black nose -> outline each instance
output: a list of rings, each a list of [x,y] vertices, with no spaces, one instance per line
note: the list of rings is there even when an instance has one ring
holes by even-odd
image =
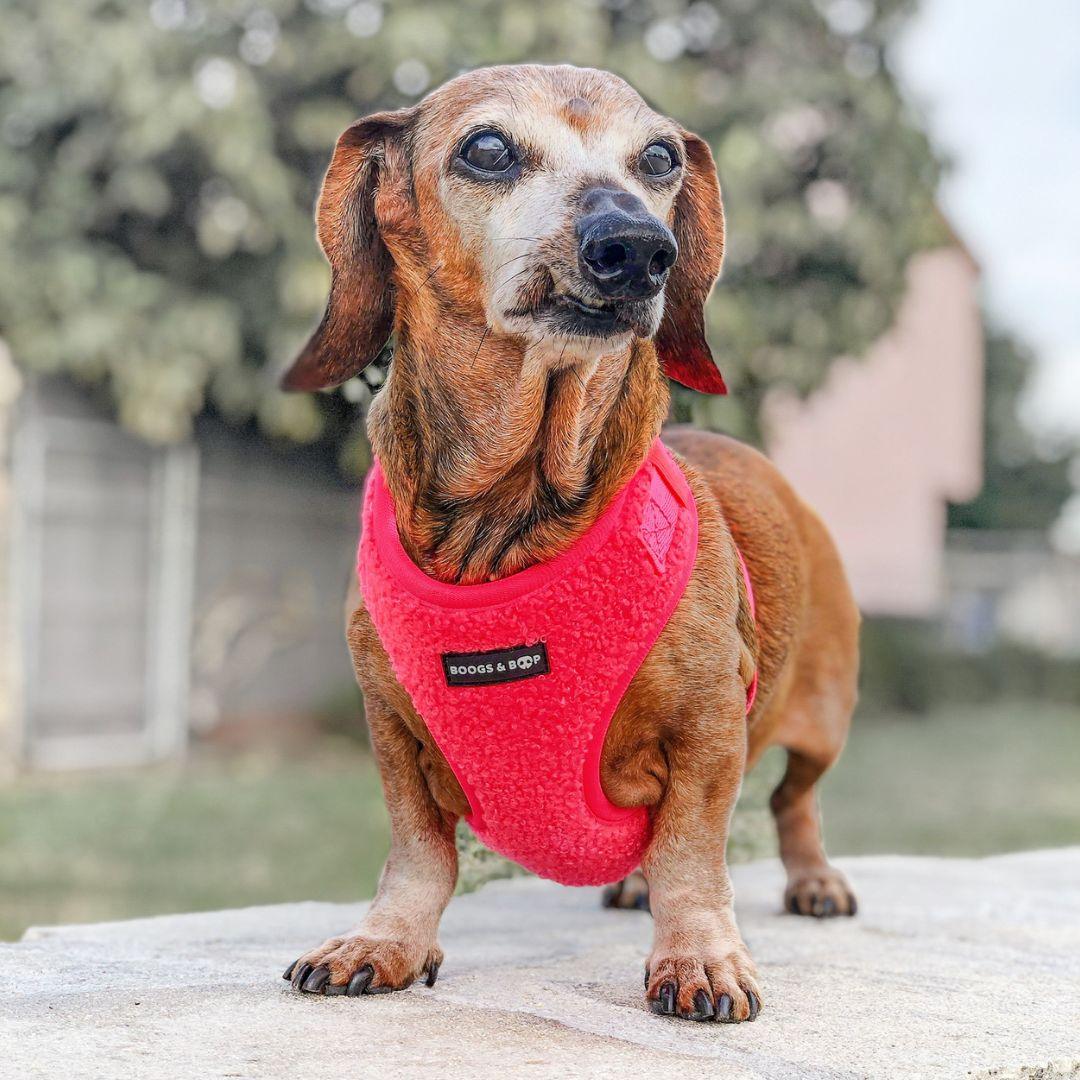
[[[599,186],[586,192],[582,202],[582,212],[577,223],[580,267],[583,275],[606,299],[640,299],[655,296],[663,287],[678,254],[675,238],[665,224],[651,214],[638,197],[629,192]]]

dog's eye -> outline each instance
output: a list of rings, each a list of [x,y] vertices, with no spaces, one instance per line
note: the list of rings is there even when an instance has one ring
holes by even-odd
[[[667,175],[674,170],[678,163],[675,155],[671,148],[663,143],[658,142],[650,145],[642,153],[639,159],[639,167],[644,174],[658,177]]]
[[[483,131],[472,134],[461,149],[460,155],[466,163],[479,171],[493,173],[504,173],[514,164],[515,158],[511,148],[503,137],[494,131]]]

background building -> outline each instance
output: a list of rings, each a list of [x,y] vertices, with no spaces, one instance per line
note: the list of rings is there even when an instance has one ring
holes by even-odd
[[[972,500],[982,487],[984,349],[977,266],[963,248],[953,246],[919,254],[909,266],[908,289],[894,325],[861,359],[834,363],[823,386],[804,402],[777,394],[767,404],[765,421],[769,454],[794,486],[824,518],[837,540],[860,607],[868,614],[919,617],[939,616],[946,592],[945,557],[947,505]]]

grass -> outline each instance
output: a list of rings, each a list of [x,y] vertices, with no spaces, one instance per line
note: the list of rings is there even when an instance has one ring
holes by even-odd
[[[370,755],[343,739],[297,760],[261,754],[194,760],[181,767],[27,778],[0,792],[0,939],[18,936],[27,925],[123,918],[139,915],[316,898],[342,900],[372,895],[388,847],[389,829],[377,773]]]
[[[896,853],[911,854],[977,856],[1009,851],[1080,844],[1080,709],[1024,703],[1007,706],[956,708],[924,718],[856,722],[841,761],[823,782],[821,798],[829,851],[838,854]]]
[[[308,899],[346,900],[371,895],[388,847],[388,826],[375,767],[368,753],[344,739],[327,739],[309,754],[197,757],[183,766],[122,772],[22,778],[0,790],[0,938],[16,938],[28,925],[121,918],[145,914]],[[1080,711],[1027,705],[947,711],[918,721],[895,718],[857,721],[844,757],[824,783],[822,799],[830,852],[838,854],[877,852],[972,855],[1080,842]],[[765,800],[782,767],[782,755],[769,754],[745,785],[731,850],[734,859],[775,850]],[[493,870],[473,853],[468,862],[484,876]]]

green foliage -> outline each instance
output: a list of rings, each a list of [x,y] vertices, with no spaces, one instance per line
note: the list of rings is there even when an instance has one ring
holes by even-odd
[[[472,893],[490,881],[513,877],[526,876],[528,872],[516,864],[484,846],[464,821],[459,821],[456,832],[456,843],[459,861],[459,869],[456,894]]]
[[[986,354],[986,397],[984,443],[985,480],[982,490],[974,501],[949,507],[948,523],[951,528],[1047,530],[1055,522],[1072,490],[1069,474],[1070,462],[1065,448],[1048,453],[1038,446],[1030,431],[1022,424],[1017,414],[1017,403],[1026,385],[1033,363],[1031,352],[1008,334],[992,331],[987,333]]]
[[[1080,835],[1075,764],[1080,758],[1080,711],[1074,706],[1054,706],[1024,698],[1000,698],[983,704],[938,706],[922,721],[889,715],[870,720],[857,716],[839,763],[825,776],[820,795],[826,848],[834,856],[881,853],[971,857],[1007,851],[1073,845]]]
[[[705,423],[753,434],[762,387],[787,383],[804,392],[817,384],[834,356],[858,353],[888,325],[903,284],[904,265],[914,250],[939,239],[932,201],[939,169],[922,133],[907,114],[885,61],[884,46],[911,5],[904,0],[716,0],[559,0],[543,4],[480,0],[142,0],[8,0],[0,9],[0,246],[0,329],[21,365],[108,386],[124,424],[151,440],[179,439],[204,407],[290,440],[340,442],[355,410],[340,395],[284,397],[266,374],[285,361],[321,310],[329,277],[313,238],[311,206],[335,137],[356,115],[410,101],[463,67],[539,59],[603,66],[623,74],[655,104],[706,136],[717,153],[729,218],[727,271],[709,312],[713,341],[738,395],[726,403],[683,397],[677,407]]]
[[[0,940],[18,937],[29,926],[315,899],[345,901],[373,895],[389,847],[390,829],[376,766],[371,756],[345,740],[325,738],[305,752],[266,749],[238,755],[194,751],[185,764],[103,772],[23,775],[0,786]]]

